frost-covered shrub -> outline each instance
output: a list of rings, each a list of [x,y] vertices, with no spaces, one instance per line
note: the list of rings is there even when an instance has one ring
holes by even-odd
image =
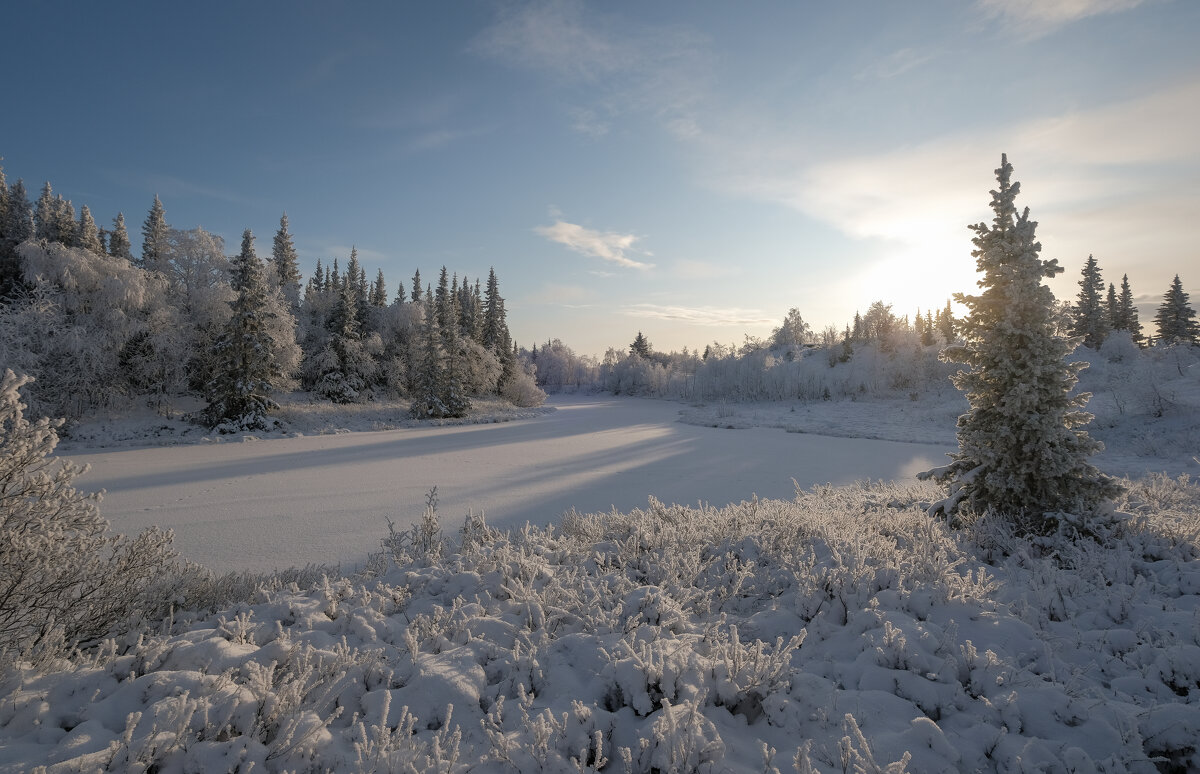
[[[57,427],[61,424],[44,418],[32,423],[25,419],[18,389],[31,380],[7,370],[0,387],[0,650],[37,657],[99,638],[137,613],[157,608],[155,585],[175,570],[175,555],[171,548],[171,534],[152,527],[133,539],[107,534],[108,522],[101,517],[97,505],[100,496],[84,494],[73,488],[73,479],[86,469],[48,458],[57,444]]]
[[[547,396],[543,389],[539,388],[535,379],[533,365],[520,363],[511,368],[506,379],[502,380],[500,384],[500,393],[502,397],[517,406],[526,408],[541,406],[545,401]]]

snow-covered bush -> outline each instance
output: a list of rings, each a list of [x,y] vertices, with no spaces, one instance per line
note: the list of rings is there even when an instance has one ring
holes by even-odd
[[[155,585],[175,571],[175,555],[171,548],[171,534],[152,527],[133,539],[107,534],[108,524],[98,513],[99,495],[86,495],[73,488],[73,479],[85,470],[66,461],[48,459],[57,444],[57,428],[61,423],[44,418],[32,423],[26,420],[18,389],[31,380],[7,370],[0,385],[0,651],[34,657],[62,650],[102,637],[138,613],[150,613],[160,607]]]
[[[472,522],[458,545],[431,520],[404,538],[402,551],[368,578],[319,580],[309,587],[271,585],[241,604],[141,638],[112,640],[52,672],[18,664],[0,686],[0,766],[22,771],[51,760],[65,770],[152,768],[163,771],[262,770],[501,772],[704,770],[773,774],[791,760],[796,772],[1091,771],[1193,770],[1198,766],[1196,702],[1200,641],[1194,622],[1200,575],[1196,565],[1200,494],[1190,481],[1159,479],[1132,486],[1123,507],[1135,516],[1114,548],[1081,541],[1050,544],[1007,532],[1007,552],[984,547],[984,526],[955,532],[924,514],[934,486],[863,485],[798,492],[794,501],[752,501],[723,508],[650,505],[633,512],[567,516],[560,525],[501,533]]]

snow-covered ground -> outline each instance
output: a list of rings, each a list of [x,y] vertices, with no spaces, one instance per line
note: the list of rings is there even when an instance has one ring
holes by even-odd
[[[420,518],[427,490],[436,485],[445,520],[460,520],[470,511],[485,512],[489,523],[505,528],[553,523],[571,508],[583,513],[643,507],[651,495],[666,503],[727,505],[752,497],[791,498],[795,487],[869,479],[904,479],[943,461],[950,446],[797,435],[766,429],[737,432],[678,423],[680,405],[669,401],[602,396],[557,396],[549,402],[556,411],[513,422],[268,438],[229,439],[216,443],[96,451],[70,450],[64,453],[93,469],[78,481],[81,488],[107,490],[101,509],[116,531],[131,534],[151,525],[174,529],[180,553],[215,570],[260,570],[313,563],[360,565],[386,532],[389,518],[403,528]]]
[[[686,406],[665,401],[593,396],[556,397],[553,412],[505,423],[330,433],[338,424],[370,428],[379,416],[364,408],[346,422],[313,420],[301,437],[227,439],[211,443],[86,451],[79,432],[69,456],[95,466],[79,486],[111,489],[101,508],[119,532],[153,523],[175,527],[182,553],[218,568],[266,569],[310,562],[359,564],[394,520],[401,533],[355,577],[329,579],[310,589],[275,583],[221,612],[182,611],[153,631],[116,639],[71,660],[14,665],[0,675],[0,772],[154,771],[661,772],[1200,772],[1200,487],[1164,476],[1140,479],[1121,506],[1132,517],[1121,537],[1103,548],[1087,540],[1022,540],[986,522],[955,531],[924,513],[937,488],[914,483],[793,488],[866,479],[905,480],[949,452],[961,399],[949,391],[940,399]],[[1181,368],[1178,380],[1154,385],[1167,410],[1159,418],[1134,409],[1135,391],[1097,398],[1095,432],[1110,448],[1096,461],[1109,472],[1197,472],[1196,373]],[[420,529],[425,491],[437,484],[444,534]],[[114,428],[93,435],[129,446],[137,435]],[[457,531],[471,508],[489,517]]]

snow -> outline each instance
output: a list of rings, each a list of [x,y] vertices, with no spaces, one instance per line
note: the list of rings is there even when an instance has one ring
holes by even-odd
[[[437,485],[442,512],[460,519],[472,510],[500,528],[549,524],[571,509],[586,513],[639,507],[652,495],[667,503],[726,505],[752,497],[790,498],[795,488],[827,483],[846,484],[858,479],[904,479],[943,460],[950,446],[794,435],[767,429],[733,432],[678,423],[680,405],[666,401],[606,396],[555,396],[548,405],[558,410],[516,422],[430,427],[283,438],[248,436],[233,442],[112,451],[66,450],[76,462],[89,464],[92,470],[78,481],[81,488],[106,490],[101,510],[116,531],[131,535],[152,524],[175,530],[176,546],[184,556],[221,572],[311,564],[361,565],[385,533],[388,518],[404,528],[419,518],[427,490]]]
[[[183,611],[155,629],[112,639],[84,655],[0,669],[0,771],[196,771],[685,772],[1200,771],[1200,488],[1177,474],[1196,473],[1199,372],[1187,362],[1149,394],[1119,364],[1097,359],[1090,378],[1124,387],[1096,397],[1093,433],[1110,447],[1095,460],[1108,473],[1170,473],[1137,480],[1120,507],[1132,516],[1122,537],[1110,546],[1058,537],[1024,540],[987,521],[954,531],[925,513],[941,490],[911,480],[953,448],[953,419],[964,407],[957,395],[802,403],[696,405],[609,396],[555,396],[548,410],[481,424],[412,423],[382,407],[329,408],[324,416],[293,404],[289,434],[212,437],[160,418],[159,447],[124,420],[76,426],[65,453],[94,467],[77,485],[110,489],[101,507],[117,531],[131,533],[150,523],[174,528],[181,553],[221,571],[337,562],[362,574],[324,579],[310,589],[277,581],[215,612]],[[444,534],[421,531],[426,490],[435,484]],[[390,519],[412,532],[371,558]],[[456,528],[471,509],[488,515],[460,538]],[[1161,398],[1167,410],[1157,418],[1134,406]]]

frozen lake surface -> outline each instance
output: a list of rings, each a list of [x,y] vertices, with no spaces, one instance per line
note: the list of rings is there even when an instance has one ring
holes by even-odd
[[[945,461],[949,446],[787,433],[777,429],[726,430],[679,423],[677,402],[606,396],[553,396],[557,411],[540,418],[499,424],[437,427],[186,446],[69,453],[69,457],[92,468],[76,485],[83,490],[107,489],[101,509],[115,531],[130,534],[154,524],[175,530],[176,546],[184,556],[216,570],[265,570],[309,563],[360,564],[386,533],[388,517],[403,528],[420,517],[426,492],[436,484],[443,528],[456,531],[468,510],[485,511],[489,524],[503,528],[552,522],[573,507],[583,513],[643,507],[651,494],[666,503],[725,505],[752,497],[791,498],[795,481],[803,488],[822,483],[844,484],[863,479],[901,480]]]

